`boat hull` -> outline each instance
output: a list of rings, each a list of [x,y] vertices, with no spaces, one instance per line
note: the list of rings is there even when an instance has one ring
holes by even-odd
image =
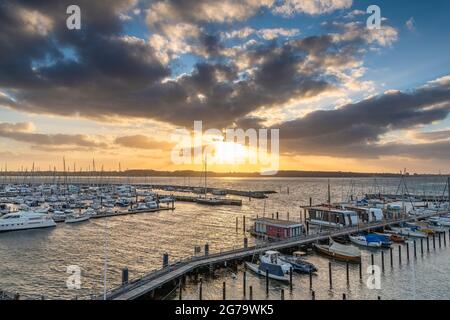
[[[249,262],[245,262],[246,265],[248,269],[261,276],[266,276],[266,272],[265,271],[260,269],[258,265]],[[268,272],[268,277],[271,279],[286,282],[290,281],[289,280],[285,275],[281,276],[276,275],[269,273]]]
[[[327,246],[323,246],[315,244],[314,247],[318,253],[319,253],[325,256],[330,257],[336,260],[346,262],[357,263],[361,263],[361,257],[355,256],[350,256],[346,255],[336,252],[330,251]]]

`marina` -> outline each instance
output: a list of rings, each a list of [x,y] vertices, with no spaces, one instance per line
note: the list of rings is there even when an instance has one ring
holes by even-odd
[[[235,207],[225,205],[207,206],[189,201],[180,201],[171,193],[156,193],[147,187],[119,185],[119,193],[111,186],[105,186],[100,197],[87,201],[83,209],[70,209],[74,212],[89,212],[90,220],[63,227],[56,227],[65,233],[74,227],[78,230],[90,230],[91,235],[101,235],[96,239],[92,238],[97,244],[97,262],[102,265],[104,229],[109,226],[94,221],[108,217],[108,225],[113,225],[116,231],[108,231],[110,237],[137,226],[133,220],[154,221],[159,228],[167,221],[173,220],[172,229],[180,232],[181,221],[188,222],[190,235],[197,245],[193,249],[191,241],[181,246],[162,247],[158,250],[139,253],[138,261],[141,266],[145,256],[153,257],[149,265],[155,267],[150,273],[144,265],[138,273],[135,268],[136,264],[124,261],[124,256],[107,258],[113,269],[108,265],[108,290],[103,295],[101,271],[92,280],[97,288],[85,296],[76,290],[71,294],[78,299],[114,299],[118,300],[160,298],[173,291],[177,291],[181,281],[183,289],[202,278],[206,279],[231,267],[238,271],[247,265],[249,271],[259,268],[254,259],[270,251],[283,252],[289,263],[293,263],[292,253],[297,250],[312,252],[335,260],[359,264],[362,258],[349,250],[350,236],[375,233],[393,240],[389,243],[400,243],[402,235],[417,241],[428,239],[429,246],[433,247],[427,225],[416,221],[446,220],[441,215],[448,213],[445,203],[441,203],[441,210],[423,211],[419,214],[407,214],[416,209],[405,206],[398,212],[396,202],[384,203],[381,211],[350,203],[352,197],[361,199],[366,193],[355,194],[346,201],[336,201],[343,192],[339,189],[349,184],[350,180],[331,180],[331,192],[326,191],[330,182],[326,179],[310,179],[288,180],[270,179],[267,183],[278,189],[277,184],[289,185],[290,191],[270,194],[269,198],[257,200],[241,199],[243,205]],[[223,220],[228,227],[221,231],[222,236],[207,239],[206,234],[195,234],[197,226],[203,214],[211,214]],[[309,215],[309,210],[318,208],[324,212],[347,212],[342,216],[321,215],[322,221],[337,221],[336,227],[311,223],[318,215]],[[161,202],[158,208],[149,209],[143,205],[150,195],[155,199],[173,199]],[[316,198],[304,191],[307,186],[321,185],[323,192],[321,197]],[[0,286],[9,292],[17,292],[21,299],[33,298],[25,290],[21,292],[9,286]],[[99,208],[94,215],[92,207],[96,203],[109,204],[113,198],[116,206]],[[356,217],[351,225],[339,225],[338,221],[345,221],[345,215]],[[335,242],[332,247],[327,245],[332,239],[348,241],[345,245]],[[330,199],[330,203],[309,206],[304,203],[320,203],[321,199]],[[2,233],[1,241],[15,237],[13,233]],[[171,243],[173,238],[169,231],[163,236]],[[438,190],[445,188],[447,180],[442,180]],[[398,181],[387,179],[386,184],[392,183],[392,189]],[[213,179],[215,184],[223,184],[226,180]],[[437,232],[434,238],[434,245],[439,246]],[[283,281],[289,283],[289,274],[284,274]],[[300,257],[300,265],[304,267],[307,261]],[[261,281],[265,281],[264,271],[260,271]],[[285,207],[286,199],[295,204]],[[423,232],[413,231],[415,228],[425,228]],[[90,187],[85,186],[86,193],[91,194]],[[447,233],[442,233],[442,239],[447,240]],[[219,231],[220,222],[212,230]],[[366,179],[367,188],[370,188],[370,179]],[[77,197],[84,198],[83,193],[76,193]],[[157,248],[147,244],[142,247]],[[353,244],[357,247],[365,247],[360,244]],[[62,200],[67,196],[63,191]],[[420,209],[423,204],[416,202]],[[198,213],[200,219],[193,218]],[[186,249],[194,254],[186,254]],[[47,293],[43,297],[52,298]],[[247,182],[239,179],[238,183]],[[216,212],[224,212],[218,216]],[[294,280],[302,276],[296,275]],[[421,237],[414,237],[415,233]]]

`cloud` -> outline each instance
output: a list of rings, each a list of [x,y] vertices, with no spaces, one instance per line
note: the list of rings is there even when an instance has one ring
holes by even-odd
[[[432,85],[428,84],[410,92],[390,92],[377,96],[333,110],[322,110],[314,111],[301,118],[283,123],[278,126],[285,151],[302,154],[335,156],[340,157],[376,157],[386,154],[400,154],[395,149],[395,145],[404,153],[412,156],[415,151],[418,156],[424,157],[424,149],[442,145],[435,143],[431,145],[426,144],[412,145],[396,142],[387,144],[382,141],[383,135],[398,130],[410,129],[443,120],[450,114],[450,85],[439,85],[435,83]]]
[[[439,131],[425,132],[420,132],[414,133],[414,137],[418,139],[430,141],[446,140],[450,139],[450,130],[443,130]]]
[[[351,7],[353,2],[352,0],[310,0],[306,1],[302,0],[287,0],[282,2],[279,6],[276,6],[273,10],[274,13],[279,14],[285,16],[292,16],[298,13],[303,13],[311,15],[314,15],[330,13],[337,10],[343,9],[347,9]]]
[[[160,150],[169,150],[173,147],[173,143],[157,141],[148,137],[144,135],[131,135],[129,136],[123,136],[115,138],[115,143],[121,146],[129,148],[141,149]]]
[[[79,134],[75,135],[63,134],[50,134],[34,133],[34,125],[31,123],[0,123],[0,137],[9,139],[20,142],[42,146],[76,146],[86,148],[103,148],[107,147],[107,144],[102,142],[97,142],[88,136]]]
[[[414,31],[416,27],[416,25],[414,17],[412,17],[406,21],[406,26],[410,31]]]

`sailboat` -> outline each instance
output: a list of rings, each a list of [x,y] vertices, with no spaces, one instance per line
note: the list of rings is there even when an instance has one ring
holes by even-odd
[[[201,194],[196,200],[196,202],[200,204],[211,205],[220,205],[224,204],[224,199],[213,197],[208,198],[207,195],[207,154],[205,151],[204,172],[204,195],[202,198]]]
[[[334,242],[330,237],[330,245],[324,245],[314,244],[314,246],[318,252],[324,255],[335,259],[341,261],[348,262],[361,263],[361,253],[359,249],[351,245],[344,245]]]

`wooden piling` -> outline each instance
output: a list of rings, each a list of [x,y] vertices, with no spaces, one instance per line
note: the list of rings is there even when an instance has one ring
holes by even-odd
[[[427,252],[430,252],[430,248],[429,237],[427,237]]]
[[[346,300],[346,294],[344,292],[343,296],[343,300]]]
[[[163,256],[163,268],[166,268],[168,265],[169,261],[169,257],[168,253],[164,253]]]
[[[406,245],[407,257],[407,261],[411,260],[410,259],[409,248],[409,242],[407,242]]]
[[[293,290],[293,271],[292,267],[290,267],[289,272],[289,276],[290,292],[294,291]]]
[[[314,300],[315,300],[315,291],[311,291],[311,299]]]
[[[433,250],[436,250],[436,246],[435,239],[436,241],[435,236],[433,233],[433,239],[432,237],[433,243]]]
[[[402,262],[402,248],[400,244],[398,248],[399,248],[399,264],[403,263]]]
[[[243,296],[245,300],[246,297],[246,271],[244,271],[243,274]]]
[[[223,291],[222,289],[223,293],[222,291],[223,295],[223,300],[226,300],[226,283],[224,280],[223,285]]]
[[[374,268],[374,254],[371,254],[371,263],[372,269],[372,273],[373,275],[375,271]]]
[[[390,251],[390,262],[392,268],[393,266],[393,249],[391,246]]]
[[[421,252],[422,257],[424,253],[423,241],[422,237],[420,240]]]
[[[267,268],[266,273],[266,277],[265,275],[266,281],[266,295],[268,298],[269,294],[269,275],[268,277],[269,272]]]
[[[284,300],[284,289],[281,289],[281,300]]]
[[[246,230],[246,217],[244,214],[243,219],[243,231],[245,234]]]
[[[347,285],[351,284],[350,283],[349,274],[349,262],[346,262],[346,275]]]
[[[203,283],[202,278],[200,278],[199,289],[199,300],[202,300],[202,287]]]
[[[253,287],[251,286],[249,286],[249,300],[253,300]]]
[[[442,247],[441,242],[441,233],[438,233],[438,237],[439,247],[440,249]]]
[[[238,217],[236,217],[236,232],[238,232]]]
[[[447,240],[446,235],[446,231],[444,231],[443,236],[444,246],[447,246],[447,241],[446,238]]]
[[[385,268],[385,262],[384,251],[381,251],[381,257],[382,271],[384,274]]]
[[[313,286],[312,271],[310,271],[309,274],[309,280],[310,286],[310,290],[312,290]]]
[[[362,260],[359,265],[359,275],[361,281],[363,277],[362,274]]]
[[[414,254],[414,258],[417,258],[417,247],[416,240],[413,241]]]
[[[124,285],[128,283],[129,279],[129,271],[127,267],[126,267],[122,269],[122,285]]]
[[[330,291],[333,287],[332,282],[332,266],[330,261],[329,264],[329,279]]]

